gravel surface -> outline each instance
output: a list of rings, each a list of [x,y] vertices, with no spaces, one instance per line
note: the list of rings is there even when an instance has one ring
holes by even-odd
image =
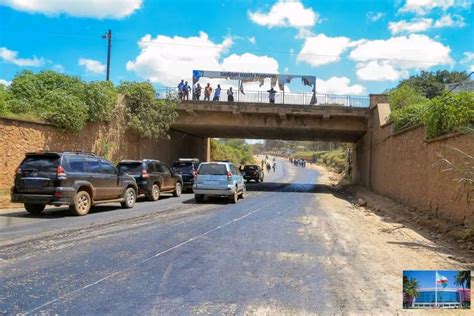
[[[353,205],[332,191],[328,185],[316,183],[322,171],[298,168],[279,159],[276,173],[267,174],[263,184],[249,184],[247,197],[234,205],[222,200],[212,200],[204,204],[195,204],[190,193],[178,198],[165,198],[157,202],[139,202],[133,210],[122,210],[115,206],[101,206],[85,217],[68,217],[63,209],[53,210],[36,218],[18,210],[0,215],[0,313],[10,314],[25,313],[38,314],[42,313],[67,315],[118,314],[384,314],[401,313],[401,289],[402,269],[457,269],[465,266],[415,232]]]

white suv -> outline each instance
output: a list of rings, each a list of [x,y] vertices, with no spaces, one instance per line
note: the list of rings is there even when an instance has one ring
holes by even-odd
[[[232,203],[237,203],[239,197],[244,199],[245,195],[246,189],[243,177],[237,167],[233,164],[229,162],[206,162],[200,164],[193,187],[196,202],[202,202],[206,196],[225,196],[229,198]]]

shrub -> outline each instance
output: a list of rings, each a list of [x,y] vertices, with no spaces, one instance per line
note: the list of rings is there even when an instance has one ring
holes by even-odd
[[[397,131],[402,129],[422,123],[423,117],[426,111],[429,107],[429,104],[425,103],[418,104],[414,104],[405,106],[401,108],[397,108],[392,111],[389,118],[393,121],[395,130]]]
[[[426,127],[427,137],[432,138],[438,137],[442,135],[454,132],[464,127],[468,127],[474,123],[474,92],[460,92],[462,93],[450,94],[433,99],[428,110],[423,117],[423,122]]]
[[[150,82],[139,83],[127,82],[122,82],[118,88],[119,92],[124,94],[126,99],[128,127],[136,133],[152,139],[157,139],[167,135],[167,131],[178,115],[175,110],[176,100],[171,98],[160,100],[155,99],[156,92]]]
[[[389,102],[393,109],[399,109],[408,106],[416,104],[426,104],[429,100],[422,95],[409,85],[405,84],[389,92],[388,96]]]
[[[117,98],[117,93],[115,88],[112,82],[108,81],[100,81],[96,82],[93,82],[86,85],[84,93],[84,100],[87,107],[88,113],[88,121],[95,122],[101,122],[99,121],[109,122],[111,118],[113,109],[116,104]]]
[[[7,108],[7,87],[2,84],[0,84],[0,115],[3,114],[4,114],[8,111]]]
[[[42,115],[43,119],[59,128],[67,131],[78,132],[84,127],[87,117],[87,109],[83,101],[77,97],[62,90],[52,90],[43,98],[42,102],[46,110]]]

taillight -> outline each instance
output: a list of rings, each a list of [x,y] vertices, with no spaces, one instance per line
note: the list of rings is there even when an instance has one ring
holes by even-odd
[[[57,177],[66,177],[66,175],[65,171],[63,167],[59,165],[56,170]]]
[[[146,169],[143,169],[141,175],[142,178],[148,178],[149,176],[149,175]]]
[[[21,173],[21,169],[19,165],[15,170],[16,175],[17,174]]]
[[[227,171],[227,179],[230,181],[232,179],[232,175],[230,171]]]
[[[193,173],[192,171],[193,176],[197,176],[198,174],[199,173],[195,170],[193,170]]]

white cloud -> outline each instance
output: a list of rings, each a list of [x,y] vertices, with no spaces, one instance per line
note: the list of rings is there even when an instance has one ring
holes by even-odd
[[[42,58],[37,58],[35,55],[34,57],[29,59],[25,58],[18,58],[18,53],[19,52],[10,50],[5,47],[0,47],[0,57],[3,61],[8,63],[12,63],[18,66],[28,67],[39,67],[44,65],[46,61]]]
[[[405,4],[399,11],[403,13],[406,12],[412,12],[420,15],[424,15],[428,13],[434,9],[441,9],[445,11],[453,7],[469,8],[471,4],[470,5],[470,0],[406,0]]]
[[[366,94],[366,88],[359,84],[350,85],[350,79],[346,77],[337,77],[335,76],[325,80],[317,78],[316,83],[316,89],[317,93],[327,94],[346,95],[361,95]]]
[[[385,16],[385,14],[381,12],[373,12],[371,11],[366,14],[367,18],[373,22],[375,22],[379,20]]]
[[[435,28],[452,27],[464,27],[465,25],[464,19],[462,16],[458,15],[452,15],[448,14],[441,17],[441,18],[436,21],[433,27]]]
[[[248,40],[251,44],[255,44],[256,43],[256,39],[253,35],[252,37],[249,37]]]
[[[413,34],[409,36],[392,37],[386,40],[378,40],[366,41],[355,48],[350,53],[349,58],[359,62],[359,69],[364,69],[361,73],[367,77],[375,77],[370,76],[377,66],[384,69],[386,76],[379,75],[378,80],[393,80],[394,74],[387,65],[391,66],[395,70],[399,72],[399,76],[403,76],[405,71],[416,69],[426,69],[438,65],[452,65],[454,62],[450,55],[451,49],[425,35]],[[379,61],[379,64],[369,63],[372,61]]]
[[[103,74],[105,71],[105,65],[100,62],[96,60],[83,58],[80,58],[78,64],[82,66],[86,69],[87,72],[95,74]]]
[[[389,28],[392,34],[396,34],[404,32],[413,33],[426,31],[432,27],[433,21],[431,18],[417,18],[410,21],[403,20],[396,22],[389,22]]]
[[[469,63],[473,61],[474,61],[474,52],[464,52],[464,57],[461,61],[461,63]]]
[[[323,34],[320,34],[316,36],[306,38],[303,47],[297,57],[297,61],[302,61],[313,66],[318,66],[335,62],[340,61],[340,56],[347,48],[351,46],[351,40],[346,37],[329,37]]]
[[[320,15],[311,8],[305,8],[299,0],[280,0],[273,5],[268,13],[256,12],[249,12],[248,14],[250,18],[254,23],[271,28],[277,26],[284,27],[305,28],[314,26],[317,22]]]
[[[400,70],[396,70],[390,63],[381,61],[371,61],[367,63],[361,63],[357,65],[357,69],[356,73],[358,78],[362,80],[371,81],[384,81],[386,80],[391,81],[395,81],[399,80],[408,76],[408,71]]]
[[[102,19],[105,18],[120,19],[130,15],[141,7],[143,0],[68,0],[70,1],[62,0],[0,0],[0,5],[8,6],[16,10],[32,13],[41,13],[50,16],[65,14],[77,17],[86,17]]]
[[[7,86],[9,86],[11,83],[11,81],[3,80],[5,79],[0,79],[0,84]]]
[[[63,66],[60,64],[54,64],[52,68],[55,71],[60,73],[64,73],[65,71],[64,66]]]
[[[474,65],[471,65],[469,69],[470,72],[474,72]]]
[[[241,55],[233,54],[225,58],[221,61],[222,56],[232,44],[232,39],[224,39],[221,43],[215,43],[209,39],[207,33],[201,32],[198,37],[170,37],[163,35],[159,35],[154,38],[149,35],[145,35],[139,42],[140,52],[135,59],[127,62],[126,67],[128,71],[133,71],[139,76],[147,79],[155,83],[159,83],[168,86],[175,87],[181,79],[191,81],[192,74],[192,70],[196,69],[207,70],[220,70],[250,72],[257,72],[278,73],[278,62],[273,58],[266,56],[257,56],[249,53],[245,53]],[[212,80],[214,84],[226,82],[222,80]]]

